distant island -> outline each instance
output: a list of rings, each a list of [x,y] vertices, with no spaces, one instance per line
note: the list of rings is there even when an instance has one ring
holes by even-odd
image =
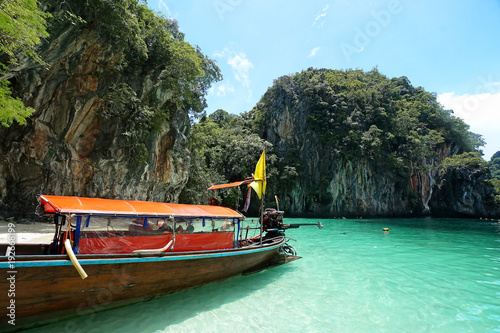
[[[470,132],[468,125],[440,105],[433,94],[411,84],[407,77],[388,78],[375,69],[369,71],[310,68],[276,79],[253,109],[239,115],[220,109],[207,116],[205,96],[213,83],[223,78],[217,65],[198,48],[187,43],[175,20],[168,19],[132,0],[118,6],[114,1],[94,0],[86,2],[45,0],[43,9],[36,9],[37,1],[29,0],[30,10],[13,16],[17,23],[37,22],[27,26],[35,38],[24,40],[9,26],[1,27],[14,41],[10,44],[2,42],[2,73],[0,91],[4,106],[0,110],[0,215],[5,218],[15,216],[32,216],[36,205],[35,195],[39,193],[127,199],[193,203],[207,203],[206,189],[212,184],[240,180],[251,174],[263,148],[268,156],[268,206],[275,205],[275,194],[288,216],[369,217],[423,216],[500,217],[500,151],[486,162],[479,150],[484,143],[480,135]],[[242,207],[243,194],[219,191],[218,198],[223,204]],[[12,52],[12,45],[29,45]],[[249,215],[258,208],[253,202]]]

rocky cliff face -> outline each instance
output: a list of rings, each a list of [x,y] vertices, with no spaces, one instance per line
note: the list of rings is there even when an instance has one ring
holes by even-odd
[[[414,215],[453,216],[496,216],[500,215],[492,200],[491,188],[484,183],[486,176],[484,172],[466,169],[447,172],[439,171],[438,165],[447,157],[457,153],[457,147],[446,146],[438,151],[434,158],[423,161],[423,166],[411,170],[409,174],[392,173],[391,170],[381,170],[372,161],[351,161],[335,156],[334,147],[323,147],[318,141],[314,133],[308,133],[301,130],[306,128],[304,115],[299,115],[294,117],[292,113],[300,113],[304,111],[297,108],[284,108],[284,113],[277,109],[270,113],[272,126],[267,127],[265,135],[277,150],[277,156],[286,157],[293,151],[296,159],[300,161],[298,172],[300,176],[292,190],[281,195],[286,198],[282,204],[288,208],[287,213],[297,215],[307,214],[317,216],[407,216]]]
[[[189,154],[184,145],[189,125],[188,114],[175,110],[170,112],[168,125],[157,131],[146,142],[148,153],[144,160],[137,163],[124,141],[127,134],[126,122],[134,122],[133,116],[128,116],[125,108],[122,115],[103,116],[109,86],[124,83],[132,87],[139,101],[154,94],[158,105],[163,106],[169,96],[169,92],[158,88],[158,79],[153,70],[138,68],[123,71],[119,70],[124,55],[115,49],[109,39],[105,39],[98,31],[73,27],[66,30],[49,43],[41,47],[42,58],[48,64],[46,69],[39,65],[26,62],[10,74],[10,79],[13,84],[13,89],[24,102],[36,110],[26,126],[14,125],[7,129],[0,129],[0,210],[5,216],[33,213],[37,194],[73,195],[112,198],[125,198],[141,200],[176,201],[188,177]]]
[[[411,215],[415,206],[422,210],[423,204],[410,203],[414,198],[408,195],[408,183],[400,175],[380,172],[373,163],[366,160],[357,162],[344,159],[335,153],[335,147],[328,147],[319,143],[315,133],[306,131],[305,113],[300,105],[285,107],[281,113],[281,108],[272,109],[269,114],[272,126],[266,127],[265,138],[273,144],[277,151],[277,155],[295,162],[299,176],[292,190],[282,194],[283,207],[287,207],[287,214],[300,215],[307,214],[315,216],[398,216]],[[430,190],[422,184],[422,180],[431,182],[426,174],[418,173],[420,179],[416,180],[415,187],[421,187],[424,192]]]
[[[453,145],[443,145],[445,146],[436,152],[435,156],[431,158],[427,158],[422,162],[423,168],[416,169],[412,169],[410,175],[410,190],[418,196],[424,209],[420,212],[426,215],[431,214],[430,204],[431,200],[435,200],[434,197],[435,188],[439,177],[439,166],[442,161],[448,157],[457,154],[458,150],[458,147]]]
[[[492,191],[484,182],[485,175],[466,170],[447,173],[439,170],[439,165],[445,158],[459,153],[460,146],[452,142],[444,142],[425,158],[415,162],[403,161],[404,167],[389,169],[384,161],[393,152],[383,151],[373,158],[346,158],[346,154],[336,146],[326,144],[319,139],[318,132],[310,129],[308,118],[311,114],[311,105],[325,108],[326,112],[332,112],[332,122],[336,114],[329,101],[313,104],[310,99],[317,97],[306,94],[301,86],[305,82],[295,78],[285,78],[268,91],[256,108],[266,116],[262,126],[262,136],[275,146],[277,155],[296,168],[299,176],[291,189],[281,190],[282,206],[290,215],[333,216],[365,217],[370,216],[414,216],[424,215],[447,216],[491,216],[500,213],[489,200]],[[352,120],[348,118],[339,124],[339,129],[347,127]]]
[[[430,203],[430,208],[433,215],[438,216],[451,217],[455,216],[462,217],[500,217],[500,208],[495,205],[492,188],[485,183],[488,178],[488,171],[484,169],[474,169],[466,167],[459,168],[451,168],[439,171],[434,189],[434,194]]]

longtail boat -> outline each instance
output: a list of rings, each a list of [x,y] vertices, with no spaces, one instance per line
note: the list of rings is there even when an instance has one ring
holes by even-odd
[[[55,230],[53,239],[50,243],[18,244],[14,240],[0,248],[5,255],[0,257],[0,268],[2,275],[0,290],[4,295],[1,299],[2,317],[0,329],[4,331],[35,326],[55,321],[79,316],[200,286],[298,259],[294,249],[286,243],[286,238],[283,230],[291,226],[282,224],[282,212],[274,210],[263,211],[258,236],[248,237],[249,226],[243,227],[244,216],[236,210],[216,205],[197,205],[46,195],[39,195],[39,215],[53,215]],[[265,190],[261,180],[259,189],[262,196]]]

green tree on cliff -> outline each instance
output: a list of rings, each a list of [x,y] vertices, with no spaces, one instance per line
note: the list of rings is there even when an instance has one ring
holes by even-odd
[[[478,169],[487,170],[487,162],[481,157],[479,152],[467,152],[465,153],[451,156],[445,159],[440,165],[440,169],[466,167],[472,169]]]
[[[490,163],[489,161],[489,166],[492,178],[495,178],[500,180],[500,151],[497,151],[492,157]]]
[[[188,183],[181,194],[180,202],[206,203],[206,193],[200,189],[208,188],[211,184],[218,184],[242,180],[251,176],[255,169],[256,164],[263,150],[266,149],[266,172],[268,180],[267,193],[267,198],[273,198],[278,184],[290,184],[297,175],[294,166],[284,166],[282,159],[278,158],[271,144],[249,129],[250,125],[244,117],[231,114],[224,110],[219,109],[193,126],[190,137],[193,157],[190,167]],[[244,193],[239,195],[240,203],[236,203],[237,198],[235,190],[220,190],[217,194],[224,204],[241,209]],[[272,204],[274,200],[270,199],[268,203]],[[257,200],[251,202],[256,205]],[[242,187],[243,191],[247,190]],[[254,210],[258,208],[254,206]]]
[[[491,184],[497,193],[495,197],[495,201],[500,207],[500,151],[497,151],[492,157],[490,162],[488,164],[492,179],[490,181]]]
[[[196,203],[204,203],[205,195],[200,189],[207,188],[213,183],[217,184],[242,180],[253,173],[258,159],[265,148],[268,152],[267,159],[267,173],[268,177],[277,171],[272,167],[277,157],[269,152],[272,146],[257,135],[244,128],[242,118],[230,114],[223,110],[219,110],[207,117],[202,118],[199,123],[195,124],[191,132],[190,138],[193,157],[190,167],[190,176],[189,181],[181,197],[184,201]],[[234,201],[233,194],[222,194],[222,199]]]
[[[421,87],[414,87],[406,77],[394,78],[389,79],[374,69],[368,72],[360,70],[345,70],[315,69],[311,68],[306,71],[278,78],[251,112],[255,121],[255,130],[262,134],[269,125],[268,115],[273,109],[301,108],[306,118],[305,126],[318,138],[319,143],[333,147],[337,157],[342,157],[348,160],[371,160],[385,168],[400,169],[403,161],[406,166],[419,164],[425,159],[434,157],[439,149],[452,146],[458,148],[458,153],[474,151],[484,144],[480,136],[469,132],[469,126],[460,119],[452,115],[452,111],[446,110],[438,103],[435,95],[426,91]],[[385,153],[385,158],[379,158]]]
[[[21,57],[27,57],[41,64],[44,63],[36,53],[35,46],[41,42],[41,38],[49,36],[46,30],[46,20],[50,15],[39,10],[37,0],[5,0],[0,2],[0,56],[1,61],[0,75],[2,78],[0,81],[0,124],[6,127],[10,126],[14,120],[21,124],[26,124],[26,119],[35,111],[30,107],[25,106],[19,98],[12,97],[9,87],[9,83],[4,77],[4,72],[10,64],[16,64]]]

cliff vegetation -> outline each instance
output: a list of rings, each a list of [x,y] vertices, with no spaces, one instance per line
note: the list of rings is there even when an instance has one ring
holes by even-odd
[[[8,113],[14,108],[0,110],[0,116],[4,128],[0,128],[0,207],[4,214],[22,214],[26,212],[25,203],[35,203],[35,194],[43,193],[164,201],[177,201],[180,192],[187,182],[190,153],[187,138],[191,121],[202,115],[206,106],[205,96],[210,85],[221,78],[220,71],[213,61],[204,55],[199,48],[186,42],[177,22],[147,8],[146,1],[130,0],[115,0],[19,1],[2,2],[2,9],[18,6],[6,19],[15,26],[22,27],[24,21],[32,29],[25,32],[38,38],[22,40],[24,33],[18,36],[3,26],[7,21],[2,19],[2,34],[10,36],[14,45],[26,45],[10,54],[4,49],[10,46],[2,43],[2,63],[4,70],[2,77],[2,94],[26,111],[13,116]]]
[[[263,139],[252,130],[253,120],[244,117],[231,114],[224,110],[219,109],[207,117],[203,117],[198,123],[194,125],[190,135],[192,158],[189,180],[181,196],[181,201],[202,204],[207,204],[207,194],[203,191],[213,184],[220,184],[244,180],[253,174],[257,162],[263,150],[266,150],[266,160],[267,188],[268,198],[273,198],[273,194],[279,189],[284,190],[288,189],[287,184],[291,184],[298,175],[294,167],[284,163],[283,158],[278,157],[271,143]],[[247,188],[242,186],[238,189],[219,190],[215,193],[208,193],[217,197],[222,204],[240,209],[247,194]],[[257,215],[260,201],[254,196],[248,213]],[[267,206],[273,206],[275,201],[270,199]]]
[[[488,165],[490,170],[492,179],[491,178],[490,182],[494,189],[496,193],[495,196],[495,201],[498,207],[499,205],[500,207],[500,151],[498,151],[492,156],[491,160]]]
[[[35,50],[35,46],[41,43],[41,39],[48,36],[46,29],[46,20],[51,15],[38,9],[38,2],[35,0],[13,0],[0,2],[0,125],[6,127],[10,126],[15,120],[20,124],[25,124],[27,118],[35,111],[33,108],[25,106],[20,99],[12,96],[11,89],[9,88],[10,82],[4,78],[8,66],[17,65],[19,58],[26,57],[40,64],[44,63]]]
[[[239,116],[232,116],[220,110],[195,126],[192,135],[193,142],[203,142],[203,156],[211,155],[228,148],[217,141],[230,133],[239,133],[236,140],[231,140],[231,150],[245,151],[241,142],[264,140],[260,147],[269,146],[276,170],[271,173],[268,184],[273,186],[271,190],[282,199],[282,208],[295,215],[354,216],[390,216],[430,214],[443,208],[438,199],[450,190],[451,185],[455,186],[451,191],[459,204],[449,203],[445,211],[451,216],[474,216],[495,211],[491,201],[492,194],[487,163],[481,158],[479,149],[484,143],[481,136],[470,132],[469,127],[450,110],[446,110],[436,101],[436,96],[419,87],[414,87],[406,77],[388,78],[374,69],[370,71],[311,69],[278,78],[252,110]],[[227,171],[218,173],[226,181],[242,179],[240,174]],[[204,158],[202,170],[218,170],[213,158]],[[460,175],[450,171],[455,168],[465,168]],[[219,154],[225,165],[231,165],[229,159]],[[253,150],[246,150],[256,158],[259,154]],[[207,133],[216,133],[212,141]],[[246,176],[253,171],[248,166]],[[269,205],[273,196],[268,196]],[[470,175],[474,175],[469,185]]]

